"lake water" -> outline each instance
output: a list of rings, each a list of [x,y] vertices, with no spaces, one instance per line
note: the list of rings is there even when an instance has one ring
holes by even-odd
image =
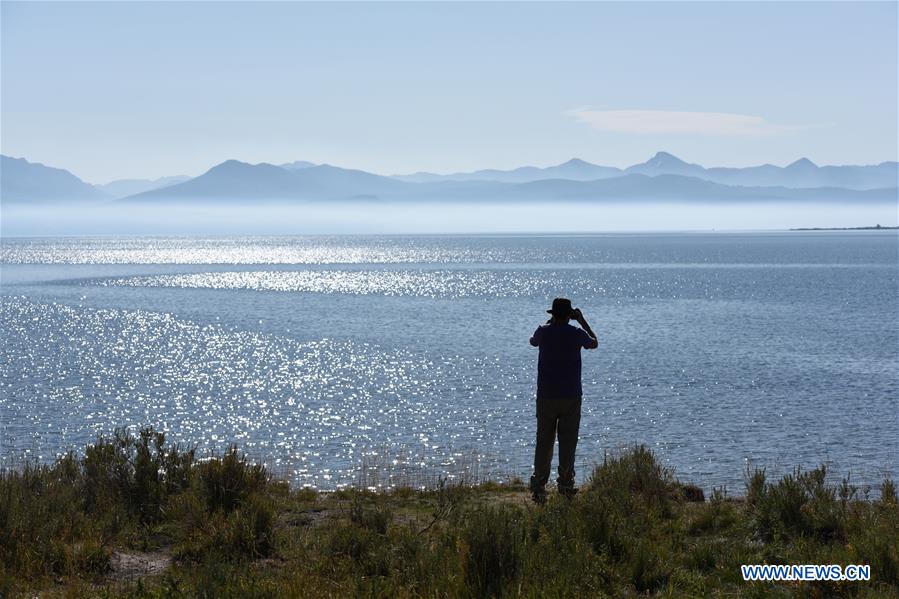
[[[899,479],[899,336],[897,286],[897,234],[893,231],[670,234],[344,237],[3,238],[0,308],[0,457],[7,464],[26,456],[47,461],[119,426],[154,425],[174,441],[197,443],[202,451],[223,449],[232,442],[298,483],[327,488],[423,481],[440,474],[496,479],[529,475],[533,449],[536,352],[527,341],[554,296],[565,295],[581,308],[600,338],[600,349],[584,353],[584,402],[578,458],[580,480],[605,453],[636,443],[648,444],[679,478],[741,494],[746,465],[766,467],[771,474],[827,463],[833,476],[876,485],[886,473]]]

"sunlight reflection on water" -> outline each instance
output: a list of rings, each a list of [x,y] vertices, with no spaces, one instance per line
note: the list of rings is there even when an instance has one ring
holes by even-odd
[[[563,291],[585,308],[601,338],[601,348],[584,360],[585,399],[579,454],[579,477],[608,449],[646,441],[684,478],[741,490],[743,468],[750,461],[776,471],[828,462],[837,477],[852,469],[853,480],[877,482],[885,471],[899,476],[899,329],[895,235],[731,235],[393,237],[0,239],[3,285],[0,294],[0,462],[23,453],[45,460],[122,425],[154,424],[176,441],[199,443],[202,452],[234,442],[297,483],[329,488],[354,483],[366,486],[451,474],[486,477],[527,476],[532,456],[535,352],[525,343],[552,297]]]
[[[58,446],[79,446],[120,423],[153,423],[174,441],[201,441],[200,449],[222,448],[222,443],[234,441],[254,456],[262,456],[301,484],[325,485],[352,479],[357,465],[386,443],[406,466],[450,468],[474,446],[488,447],[486,420],[492,417],[509,418],[509,414],[492,414],[487,418],[477,404],[484,385],[483,371],[488,369],[491,382],[500,383],[509,375],[500,368],[465,369],[460,363],[425,361],[403,350],[386,350],[364,343],[323,341],[306,343],[245,331],[230,331],[214,325],[200,326],[165,314],[112,310],[81,310],[59,305],[7,299],[0,308],[0,322],[13,339],[3,354],[16,354],[14,374],[8,358],[0,364],[3,395],[17,402],[3,402],[5,449],[27,450],[32,431],[54,430]],[[453,402],[436,400],[452,395]]]

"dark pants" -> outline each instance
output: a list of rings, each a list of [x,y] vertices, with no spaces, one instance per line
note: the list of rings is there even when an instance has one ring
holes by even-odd
[[[559,459],[557,484],[560,491],[574,488],[575,471],[574,466],[581,412],[581,398],[570,398],[568,399],[538,399],[536,403],[537,433],[534,463],[534,472],[530,481],[530,489],[538,493],[543,490],[549,478],[556,435],[558,431],[559,449]]]

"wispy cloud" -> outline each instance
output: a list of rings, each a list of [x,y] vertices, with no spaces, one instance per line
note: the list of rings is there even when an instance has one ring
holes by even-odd
[[[820,125],[787,125],[771,123],[759,116],[712,112],[667,111],[651,110],[604,110],[588,108],[577,108],[563,113],[600,131],[637,134],[692,134],[726,136],[766,136],[811,128]]]

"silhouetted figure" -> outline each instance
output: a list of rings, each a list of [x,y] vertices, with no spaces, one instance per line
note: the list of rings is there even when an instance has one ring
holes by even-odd
[[[574,463],[580,421],[582,393],[580,348],[595,349],[598,345],[597,337],[587,323],[579,309],[574,309],[569,298],[555,298],[549,312],[553,317],[545,324],[538,327],[530,339],[530,344],[539,348],[536,412],[537,422],[537,432],[534,468],[529,487],[535,502],[543,503],[546,497],[545,486],[549,477],[556,434],[559,440],[559,460],[557,484],[560,493],[569,498],[575,494],[574,480],[575,476]],[[569,324],[569,319],[575,319],[582,328],[575,327]]]

